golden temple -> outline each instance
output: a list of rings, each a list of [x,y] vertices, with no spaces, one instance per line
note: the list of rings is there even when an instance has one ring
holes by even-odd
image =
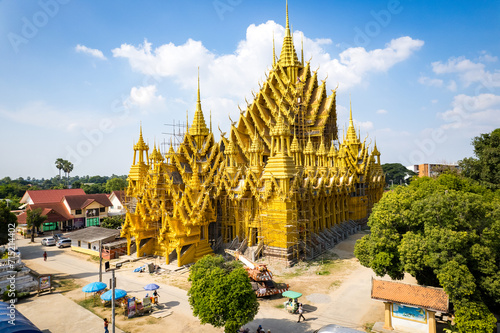
[[[360,222],[365,221],[373,206],[382,196],[385,181],[376,144],[371,151],[365,140],[361,141],[353,123],[351,107],[348,130],[342,138],[338,138],[336,103],[336,89],[328,95],[325,80],[318,81],[317,72],[311,71],[310,63],[298,58],[290,31],[287,5],[286,14],[286,31],[280,56],[277,61],[273,44],[273,62],[264,82],[245,110],[240,110],[239,122],[232,124],[228,135],[222,132],[220,141],[216,142],[211,127],[207,127],[201,105],[199,78],[197,102],[194,119],[178,146],[170,145],[168,152],[162,154],[156,144],[151,152],[144,141],[141,128],[139,139],[134,148],[134,160],[130,170],[126,195],[128,199],[126,219],[121,234],[128,239],[128,255],[132,252],[133,239],[138,256],[149,255],[165,256],[167,264],[175,263],[179,266],[191,263],[231,243],[241,250],[248,249],[253,257],[258,253],[283,259],[289,264],[316,256],[339,241],[347,231],[358,228]]]

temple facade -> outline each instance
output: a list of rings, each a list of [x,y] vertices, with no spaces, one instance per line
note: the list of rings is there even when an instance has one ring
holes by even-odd
[[[129,185],[126,191],[127,213],[121,236],[127,237],[129,254],[134,251],[132,245],[134,239],[137,256],[150,255],[165,256],[167,264],[175,262],[180,266],[192,262],[230,243],[264,255],[281,258],[291,264],[298,260],[311,258],[323,251],[338,238],[337,229],[347,224],[365,222],[375,202],[381,198],[385,181],[376,144],[371,148],[366,139],[362,140],[353,123],[351,107],[348,129],[342,136],[338,136],[336,104],[336,90],[327,91],[325,80],[318,80],[317,72],[311,70],[310,63],[298,59],[289,25],[287,7],[286,20],[286,31],[279,59],[275,55],[274,44],[272,69],[266,74],[266,80],[244,110],[240,110],[240,118],[216,142],[211,126],[207,127],[200,98],[200,86],[198,81],[198,95],[195,113],[191,126],[187,126],[181,143],[162,154],[156,144],[151,151],[143,138],[141,129],[138,142],[134,147],[134,160],[129,175]]]

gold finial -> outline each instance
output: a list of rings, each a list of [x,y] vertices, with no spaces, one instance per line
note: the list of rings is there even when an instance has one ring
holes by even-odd
[[[198,82],[197,97],[197,104],[200,104],[201,106],[200,93],[200,80],[199,69],[199,65],[198,67]]]
[[[288,1],[286,1],[286,36],[290,36],[289,22],[288,7]]]
[[[276,61],[275,48],[274,32],[273,30],[273,67],[277,66],[276,65]]]
[[[188,110],[186,110],[186,133],[189,133],[189,127],[188,114]]]
[[[304,65],[304,59],[303,44],[303,32],[301,35],[301,61],[303,67]]]

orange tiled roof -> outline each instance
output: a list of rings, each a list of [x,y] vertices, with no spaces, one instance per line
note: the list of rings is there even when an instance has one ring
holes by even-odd
[[[449,311],[449,298],[443,289],[439,288],[421,286],[389,281],[376,280],[372,280],[372,288],[371,295],[372,299],[387,301],[416,306],[445,313]]]

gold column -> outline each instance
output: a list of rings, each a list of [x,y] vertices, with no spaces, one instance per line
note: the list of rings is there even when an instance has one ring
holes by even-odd
[[[435,312],[433,311],[427,310],[429,314],[429,321],[428,323],[429,331],[427,332],[432,333],[436,333],[436,325]]]
[[[389,302],[384,302],[385,306],[385,320],[383,328],[387,330],[393,330],[391,318],[391,303]]]

